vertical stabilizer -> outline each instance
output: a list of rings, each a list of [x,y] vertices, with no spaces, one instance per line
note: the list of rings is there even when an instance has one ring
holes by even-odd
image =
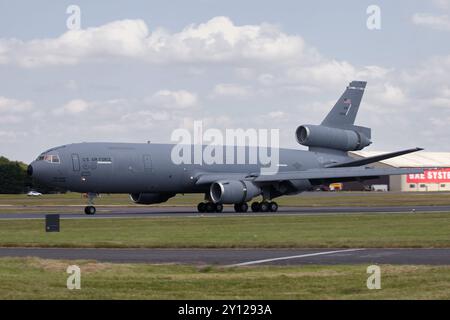
[[[366,82],[362,81],[352,81],[341,96],[332,109],[328,114],[321,124],[321,125],[329,127],[346,129],[354,125],[355,120],[366,85]]]

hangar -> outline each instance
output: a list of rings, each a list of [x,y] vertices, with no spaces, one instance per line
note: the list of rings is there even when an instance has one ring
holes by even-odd
[[[380,179],[371,181],[366,181],[363,186],[359,185],[364,189],[370,189],[370,185],[381,184],[387,184],[389,191],[414,192],[415,191],[425,192],[442,191],[450,191],[450,152],[417,152],[381,161],[374,164],[375,167],[384,168],[422,168],[425,170],[423,174],[401,175],[396,176],[380,177]],[[385,153],[376,151],[356,151],[350,152],[350,156],[358,159],[377,155]],[[344,190],[351,190],[355,188],[355,184],[344,185]]]

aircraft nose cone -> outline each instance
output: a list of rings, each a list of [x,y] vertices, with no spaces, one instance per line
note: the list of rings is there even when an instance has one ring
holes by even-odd
[[[27,173],[29,177],[30,175],[30,178],[33,174],[33,166],[31,165],[30,164],[27,168]]]

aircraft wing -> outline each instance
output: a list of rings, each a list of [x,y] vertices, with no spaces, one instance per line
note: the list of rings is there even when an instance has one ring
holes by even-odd
[[[413,174],[418,173],[423,173],[423,169],[401,169],[379,168],[372,168],[367,167],[363,168],[327,168],[313,169],[301,171],[282,172],[272,175],[260,175],[253,180],[255,182],[276,182],[290,180],[301,180],[305,179],[310,180],[332,179],[359,178],[367,178],[380,176],[393,175]]]
[[[267,175],[240,173],[201,173],[196,176],[196,184],[198,185],[211,183],[222,180],[249,180],[258,183],[263,183],[278,182],[292,180],[325,180],[330,179],[334,180],[338,179],[347,180],[354,180],[389,175],[397,175],[423,173],[423,169],[409,169],[381,168],[357,167],[355,168],[323,168],[298,171],[292,171],[282,172],[272,175]]]

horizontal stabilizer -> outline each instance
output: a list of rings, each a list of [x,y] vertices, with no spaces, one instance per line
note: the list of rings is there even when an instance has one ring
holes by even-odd
[[[331,168],[352,167],[356,167],[365,165],[369,164],[383,160],[392,158],[406,154],[407,154],[423,150],[423,148],[412,148],[414,149],[410,149],[379,155],[351,161],[335,164],[333,164],[326,167]]]

